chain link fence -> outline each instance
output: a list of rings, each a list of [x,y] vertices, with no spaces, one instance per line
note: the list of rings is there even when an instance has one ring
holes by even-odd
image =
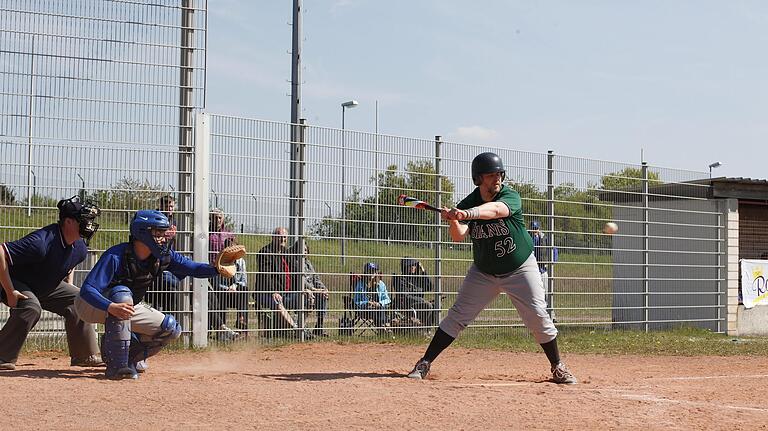
[[[1,0],[0,5],[0,173],[0,241],[10,241],[56,220],[55,201],[74,195],[96,200],[102,209],[101,228],[92,242],[90,258],[76,269],[75,283],[80,284],[103,250],[127,239],[128,222],[135,209],[156,208],[161,195],[176,198],[177,250],[200,260],[206,259],[209,214],[214,207],[224,212],[224,224],[248,250],[239,286],[234,280],[193,283],[186,279],[177,287],[156,283],[150,302],[164,295],[174,298],[165,311],[177,314],[195,345],[231,341],[233,334],[260,342],[303,340],[313,336],[427,336],[452,304],[471,261],[471,244],[452,242],[437,214],[397,205],[398,195],[407,194],[437,205],[452,206],[473,190],[469,163],[478,152],[493,151],[501,155],[507,170],[507,184],[519,191],[532,234],[540,235],[538,255],[550,313],[560,328],[652,330],[690,324],[720,332],[726,331],[725,267],[726,209],[720,201],[709,198],[707,173],[447,142],[438,137],[423,139],[200,113],[205,105],[206,2],[182,0],[147,3],[114,1],[53,2]],[[525,331],[509,300],[502,295],[491,303],[468,331],[492,337]],[[384,313],[369,313],[356,309],[355,289],[369,263],[375,263],[393,301]],[[47,313],[29,338],[32,347],[61,347],[63,322]],[[285,255],[276,257],[259,251],[283,239],[274,233],[279,226],[287,229]],[[609,221],[619,224],[619,233],[605,234],[601,228]],[[299,293],[306,286],[326,292]],[[7,319],[8,309],[0,308],[0,321]],[[405,300],[407,288],[417,299]]]
[[[471,260],[471,245],[451,242],[437,214],[397,205],[398,195],[407,194],[435,204],[453,206],[474,188],[469,177],[471,159],[481,151],[495,150],[505,162],[508,184],[521,193],[526,220],[538,223],[544,240],[539,254],[550,311],[560,327],[614,328],[647,330],[692,325],[723,332],[725,318],[722,204],[707,198],[708,186],[701,183],[704,173],[495,148],[480,147],[434,139],[428,140],[302,125],[303,143],[290,143],[290,124],[211,115],[211,203],[225,212],[230,226],[251,252],[246,263],[251,282],[246,296],[257,297],[261,291],[274,291],[274,286],[259,286],[259,250],[271,242],[273,229],[284,226],[289,234],[286,261],[303,257],[289,246],[303,239],[310,245],[307,257],[331,294],[324,326],[332,334],[368,333],[388,336],[389,332],[427,333],[452,304]],[[354,286],[369,261],[377,264],[393,298],[400,296],[404,258],[420,261],[424,271],[415,277],[429,280],[430,289],[423,294],[431,309],[397,307],[409,303],[394,300],[385,324],[363,329],[349,328],[350,321],[361,323],[355,316],[367,316],[354,308]],[[473,327],[524,329],[510,302],[502,294],[478,318]],[[318,317],[305,300],[294,312],[295,320],[312,329]],[[275,314],[253,300],[238,313]],[[621,226],[618,234],[603,234],[603,225],[611,220]],[[272,328],[252,325],[243,331],[257,335]],[[291,170],[293,165],[301,165],[300,175]],[[301,212],[292,206],[298,200]]]
[[[92,253],[75,271],[75,283],[80,284],[102,250],[127,239],[127,222],[136,209],[156,207],[159,196],[172,193],[179,202],[180,231],[177,246],[183,253],[191,253],[191,216],[193,147],[192,113],[205,105],[206,1],[162,0],[153,3],[87,0],[72,2],[24,0],[1,0],[0,5],[0,152],[3,156],[0,178],[0,242],[17,239],[34,229],[57,221],[56,201],[75,195],[97,201],[102,208],[101,229],[90,244]],[[46,311],[31,335],[28,344],[45,348],[60,344],[63,322]],[[0,320],[6,320],[9,312],[3,305]]]

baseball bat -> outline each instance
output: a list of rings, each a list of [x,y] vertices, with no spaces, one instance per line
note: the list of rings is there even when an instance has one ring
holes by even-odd
[[[437,212],[442,211],[438,208],[433,206],[422,200],[402,194],[398,197],[398,204],[400,205],[413,207],[419,209],[429,210]]]

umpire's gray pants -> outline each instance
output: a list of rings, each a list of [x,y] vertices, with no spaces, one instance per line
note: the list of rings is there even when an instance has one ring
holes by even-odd
[[[39,320],[43,309],[64,317],[68,345],[71,357],[80,359],[99,354],[97,335],[94,326],[79,319],[75,311],[74,302],[79,293],[79,287],[63,282],[49,292],[36,294],[24,283],[14,279],[12,282],[15,289],[26,295],[29,299],[19,300],[16,307],[10,309],[10,317],[0,332],[0,361],[16,363],[19,353],[29,333]],[[2,290],[2,301],[7,304],[7,300]]]
[[[460,288],[456,301],[440,324],[440,328],[449,335],[455,338],[469,325],[486,306],[503,291],[512,301],[526,327],[530,330],[538,343],[543,344],[551,341],[559,334],[546,310],[545,294],[539,269],[533,253],[518,269],[508,274],[496,276],[482,272],[473,264],[470,268]]]

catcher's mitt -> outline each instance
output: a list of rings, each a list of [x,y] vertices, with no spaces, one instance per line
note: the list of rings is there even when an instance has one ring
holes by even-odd
[[[236,269],[234,264],[236,260],[246,255],[246,247],[242,245],[231,245],[221,250],[218,255],[215,262],[215,267],[222,276],[229,278],[233,277],[235,275]]]

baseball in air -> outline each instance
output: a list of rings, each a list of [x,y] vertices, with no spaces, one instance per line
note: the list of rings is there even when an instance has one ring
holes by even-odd
[[[608,222],[604,225],[603,229],[603,233],[611,235],[617,233],[618,231],[618,226],[616,223],[612,222]]]

